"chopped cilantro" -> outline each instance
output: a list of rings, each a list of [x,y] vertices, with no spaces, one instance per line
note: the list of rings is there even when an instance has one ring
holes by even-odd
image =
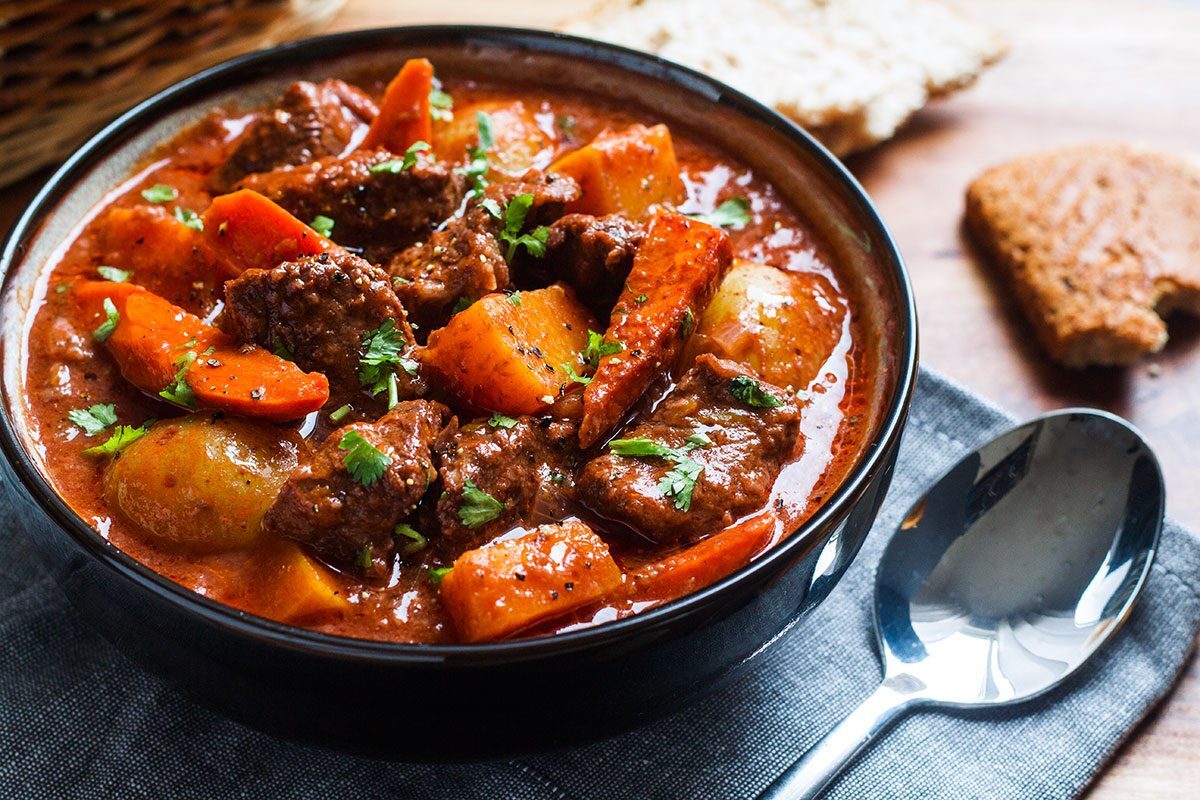
[[[516,306],[521,306],[522,302],[521,297],[521,293],[519,290],[514,292],[508,296],[508,301],[512,304]]]
[[[712,445],[712,440],[705,432],[697,432],[686,437],[686,441],[691,445],[698,447],[707,447]]]
[[[94,330],[93,335],[93,339],[97,342],[102,343],[108,340],[116,328],[120,320],[120,315],[111,299],[106,297],[103,302],[103,307],[107,320]]]
[[[488,184],[486,177],[489,169],[487,150],[494,146],[494,140],[490,115],[478,110],[476,114],[476,120],[478,131],[477,144],[467,149],[468,165],[461,171],[468,179],[471,186],[470,197],[478,197],[482,195]]]
[[[467,309],[474,303],[473,299],[467,296],[461,296],[456,302],[452,310],[452,316],[457,314]]]
[[[118,283],[127,282],[133,273],[131,270],[125,270],[106,265],[97,266],[97,271],[100,276],[106,280]]]
[[[277,335],[273,339],[272,346],[272,352],[277,356],[283,359],[290,361],[294,360],[294,351],[282,338]]]
[[[609,448],[613,453],[623,456],[650,456],[667,458],[676,453],[675,449],[655,440],[643,437],[627,439],[614,439],[609,444]]]
[[[152,423],[148,421],[141,426],[136,427],[124,425],[118,426],[106,441],[99,445],[87,449],[82,452],[87,455],[115,455],[130,444],[143,436]]]
[[[582,376],[576,373],[573,365],[569,362],[561,364],[561,367],[566,374],[570,381],[584,385],[588,385],[592,382],[593,378],[588,376]]]
[[[390,159],[371,166],[368,172],[375,173],[385,172],[396,174],[411,168],[417,163],[417,154],[430,149],[430,145],[423,141],[416,141],[407,148],[402,159]]]
[[[688,444],[681,448],[673,448],[661,442],[647,438],[618,439],[609,443],[609,448],[613,453],[623,456],[664,458],[674,465],[658,482],[657,487],[663,497],[671,499],[675,508],[682,511],[690,510],[693,491],[704,467],[689,456],[688,451],[712,443],[704,434],[694,434],[688,437]],[[699,437],[703,437],[704,443],[700,443]]]
[[[648,301],[648,296],[643,293],[634,298],[634,302],[639,305],[643,304]]]
[[[176,189],[168,184],[158,183],[141,191],[141,196],[148,202],[156,204],[161,204],[173,201],[178,198],[178,193]]]
[[[426,547],[428,542],[426,537],[410,525],[406,523],[400,523],[395,526],[394,531],[394,537],[398,539],[402,538],[409,540],[399,544],[398,550],[401,555],[411,555],[421,551]]]
[[[440,568],[432,568],[428,569],[427,574],[430,581],[434,586],[440,586],[443,580],[453,569],[453,567],[444,567]]]
[[[739,230],[749,224],[751,218],[749,201],[743,197],[736,197],[724,201],[708,214],[699,214],[689,215],[696,219],[714,226],[723,227]]]
[[[364,486],[369,486],[381,478],[392,461],[391,457],[379,450],[356,431],[350,431],[343,435],[339,443],[339,449],[347,451],[343,459],[343,464],[354,479]]]
[[[366,569],[370,567],[372,562],[372,548],[368,543],[360,550],[356,559],[356,565],[362,569]]]
[[[492,148],[495,143],[491,117],[486,112],[476,111],[476,118],[478,133],[478,146],[484,150],[488,150]]]
[[[344,404],[329,414],[330,419],[335,422],[339,422],[347,416],[353,409],[350,404]]]
[[[462,524],[469,528],[476,528],[499,517],[505,505],[477,487],[472,481],[468,480],[464,485],[461,501],[457,513]]]
[[[364,353],[360,360],[359,380],[362,385],[369,388],[371,395],[377,395],[389,388],[389,381],[394,379],[395,366],[399,366],[411,375],[416,375],[417,364],[413,359],[403,357],[408,344],[402,332],[396,328],[394,321],[389,318],[365,336],[362,344]]]
[[[195,408],[196,404],[195,394],[187,381],[186,376],[197,356],[194,351],[189,351],[174,362],[178,369],[171,383],[159,393],[159,396],[175,404],[191,409]]]
[[[453,119],[453,99],[450,94],[439,88],[432,88],[429,95],[430,111],[430,115],[433,120],[447,122]]]
[[[691,307],[686,307],[680,326],[681,337],[686,338],[690,337],[695,327],[695,317]]]
[[[516,419],[499,413],[495,411],[488,421],[488,426],[495,428],[500,428],[511,429],[518,423]]]
[[[618,353],[623,350],[623,344],[619,342],[605,342],[601,333],[589,329],[587,345],[581,354],[584,362],[594,367],[598,367],[601,357]]]
[[[86,409],[76,409],[68,412],[68,418],[76,425],[83,430],[87,436],[94,436],[117,422],[117,417],[114,404],[98,404]]]
[[[388,411],[392,409],[399,403],[398,392],[398,387],[395,372],[389,371],[387,379],[387,388],[388,396],[387,405]]]
[[[555,116],[555,126],[563,135],[566,139],[570,140],[574,138],[576,124],[576,120],[574,116],[566,114],[560,114]]]
[[[335,221],[328,216],[320,215],[316,215],[309,224],[312,229],[322,236],[326,238],[330,237],[335,226]]]
[[[413,282],[410,279],[399,276],[395,276],[392,280],[394,286],[399,287],[397,286],[407,285]]]
[[[690,510],[694,489],[704,468],[701,464],[686,456],[678,459],[672,459],[676,465],[661,478],[657,487],[664,497],[671,499],[675,508],[682,511]]]
[[[177,206],[174,211],[175,218],[186,226],[198,231],[203,231],[204,227],[202,218],[193,211]]]
[[[747,376],[737,376],[730,380],[730,390],[734,397],[750,406],[760,408],[776,408],[782,406],[784,401],[780,398],[763,390],[759,382]]]
[[[529,233],[521,233],[535,197],[529,193],[523,193],[514,197],[503,211],[503,228],[499,235],[501,242],[507,244],[505,256],[506,261],[511,261],[522,245],[534,257],[544,257],[549,230],[546,226],[540,226]],[[482,202],[484,206],[496,219],[501,219],[499,203],[489,199]]]

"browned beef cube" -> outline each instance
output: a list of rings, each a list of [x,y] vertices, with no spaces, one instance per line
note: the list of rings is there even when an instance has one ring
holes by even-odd
[[[249,188],[266,196],[306,223],[321,215],[333,220],[332,238],[342,245],[390,251],[406,246],[425,235],[454,212],[461,201],[465,179],[449,164],[421,158],[408,168],[397,171],[371,168],[389,162],[401,162],[402,158],[383,150],[360,150],[343,157],[328,157],[297,167],[252,175],[239,182],[239,188]]]
[[[436,475],[430,448],[452,417],[448,409],[437,403],[419,400],[401,402],[375,423],[357,423],[333,432],[291,475],[263,520],[264,530],[307,544],[330,563],[345,568],[368,566],[366,562],[384,558],[392,551],[394,526],[412,513]],[[347,459],[356,440],[355,433],[389,459],[380,476],[366,485],[362,476],[353,474]]]
[[[412,246],[397,254],[387,266],[395,281],[395,289],[406,309],[421,341],[432,331],[445,325],[460,302],[477,300],[488,293],[509,288],[511,283],[509,266],[498,237],[504,225],[479,203],[472,201],[461,216],[452,219],[424,242]],[[574,181],[531,171],[520,180],[493,184],[486,189],[485,196],[503,208],[516,196],[526,192],[534,197],[523,229],[528,230],[551,221],[561,214],[564,205],[578,197],[580,191]]]
[[[593,216],[584,214],[569,214],[558,219],[550,227],[543,267],[548,272],[567,282],[602,317],[606,317],[616,301],[632,267],[634,255],[645,234],[645,225],[620,215]]]
[[[797,452],[800,415],[793,398],[784,390],[759,380],[740,365],[705,354],[700,356],[678,384],[645,419],[622,434],[621,440],[646,440],[672,449],[679,456],[620,455],[611,450],[585,464],[576,486],[580,500],[601,516],[627,524],[656,541],[695,540],[730,525],[740,517],[764,506],[769,500],[775,480],[784,464]]]
[[[466,425],[460,429],[448,428],[435,448],[444,491],[436,506],[436,521],[442,535],[458,549],[474,547],[515,526],[527,526],[560,520],[565,513],[577,451],[575,441],[575,424],[546,417],[522,417],[509,427],[482,422]]]
[[[286,166],[303,164],[323,157],[340,155],[365,133],[366,128],[379,112],[373,100],[359,90],[339,80],[327,80],[319,84],[303,81],[293,84],[282,97],[275,108],[251,123],[240,138],[227,162],[213,174],[211,182],[215,192],[226,192],[245,176]]]
[[[354,255],[340,249],[283,263],[270,270],[252,269],[225,284],[226,304],[222,319],[223,328],[241,342],[251,342],[288,356],[305,370],[324,372],[339,395],[357,391],[365,337],[391,319],[397,335],[408,347],[414,344],[403,306],[392,290],[391,281],[383,270]],[[424,388],[417,377],[402,368],[395,369],[401,398],[421,396]]]

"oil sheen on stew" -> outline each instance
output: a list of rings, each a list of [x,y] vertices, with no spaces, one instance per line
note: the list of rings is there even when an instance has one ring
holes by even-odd
[[[556,91],[436,78],[430,62],[414,58],[390,81],[295,83],[269,109],[218,109],[162,147],[84,220],[52,269],[31,332],[26,385],[34,430],[57,490],[99,533],[149,568],[195,592],[263,617],[334,634],[406,642],[476,642],[559,632],[618,619],[695,591],[748,563],[808,517],[840,482],[863,444],[870,375],[854,308],[826,247],[766,181],[717,149],[642,112]]]

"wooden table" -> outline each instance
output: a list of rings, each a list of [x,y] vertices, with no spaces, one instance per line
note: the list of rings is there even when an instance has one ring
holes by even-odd
[[[898,240],[911,270],[921,316],[922,360],[1022,416],[1069,405],[1097,406],[1125,416],[1147,433],[1163,463],[1168,482],[1168,513],[1200,530],[1200,319],[1171,319],[1171,340],[1164,352],[1139,367],[1072,372],[1044,360],[1011,298],[992,280],[961,233],[962,195],[967,182],[986,166],[1024,152],[1056,144],[1108,138],[1136,139],[1179,149],[1196,148],[1200,137],[1200,4],[1194,0],[1056,0],[959,0],[973,15],[1009,35],[1013,52],[969,91],[923,110],[892,143],[849,160]],[[1195,796],[1200,782],[1200,666],[1195,658],[1170,698],[1142,724],[1088,794],[1095,799],[1166,800]],[[440,4],[410,0],[351,0],[331,25],[334,30],[426,22],[480,22],[543,27],[584,11],[592,0],[463,0]],[[42,176],[9,189],[0,204],[0,228],[7,228]]]

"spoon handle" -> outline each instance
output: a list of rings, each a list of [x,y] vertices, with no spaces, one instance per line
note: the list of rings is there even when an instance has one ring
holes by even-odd
[[[907,676],[888,677],[859,707],[843,719],[759,795],[760,800],[811,800],[820,794],[858,753],[893,721],[918,700],[912,679]]]

